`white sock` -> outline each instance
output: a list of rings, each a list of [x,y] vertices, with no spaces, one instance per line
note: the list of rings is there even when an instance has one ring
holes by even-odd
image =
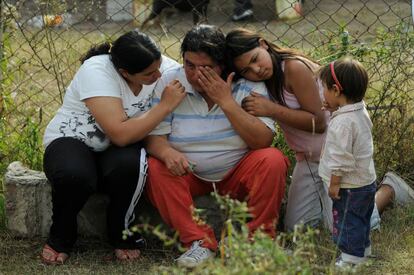
[[[371,246],[371,245],[365,248],[364,257],[370,257],[372,255]]]

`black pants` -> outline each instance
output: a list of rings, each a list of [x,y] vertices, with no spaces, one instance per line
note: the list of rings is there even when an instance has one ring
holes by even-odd
[[[116,248],[124,249],[140,247],[143,241],[140,236],[136,234],[126,240],[122,240],[122,231],[128,228],[134,217],[133,211],[144,187],[146,174],[146,162],[144,157],[143,164],[140,164],[141,144],[139,143],[124,147],[112,146],[102,152],[94,152],[82,142],[73,138],[64,137],[55,140],[46,148],[44,158],[44,171],[52,186],[52,202],[53,208],[52,225],[47,243],[58,252],[70,252],[77,238],[77,215],[91,195],[96,192],[103,192],[111,198],[107,211],[107,226],[109,242]]]

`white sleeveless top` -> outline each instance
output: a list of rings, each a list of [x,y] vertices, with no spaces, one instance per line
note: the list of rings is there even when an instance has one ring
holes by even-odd
[[[323,145],[325,140],[326,135],[326,131],[321,134],[317,133],[313,133],[298,129],[284,123],[277,121],[284,134],[286,142],[290,148],[296,152],[296,157],[298,161],[303,160],[306,155],[307,160],[315,161],[319,161],[320,156]],[[284,89],[283,94],[285,101],[287,107],[295,110],[302,108],[301,107],[295,95],[291,93]],[[322,101],[324,100],[323,91],[323,87],[322,83],[318,78],[317,82],[319,89],[319,94]],[[325,113],[326,124],[328,125],[329,121],[329,113],[327,110]],[[282,61],[282,71],[284,71],[284,67],[285,63]]]

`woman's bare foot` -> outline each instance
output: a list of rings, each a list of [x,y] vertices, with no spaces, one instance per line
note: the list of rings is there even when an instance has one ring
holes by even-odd
[[[114,251],[116,259],[122,261],[132,261],[137,260],[140,256],[140,250],[136,249],[115,249],[115,251]]]
[[[41,259],[43,263],[53,265],[60,264],[64,264],[69,257],[69,255],[65,253],[60,253],[56,251],[48,245],[46,244],[43,248],[41,254]]]

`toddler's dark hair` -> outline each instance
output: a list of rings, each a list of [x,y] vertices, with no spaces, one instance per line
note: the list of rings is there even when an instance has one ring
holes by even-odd
[[[367,89],[368,83],[368,75],[365,69],[362,64],[358,61],[351,58],[347,57],[335,61],[322,67],[319,72],[319,76],[322,81],[327,87],[328,89],[332,89],[332,88],[335,83],[338,87],[339,82],[341,93],[345,95],[348,100],[354,103],[363,100]],[[335,76],[338,82],[338,84],[335,80]]]

